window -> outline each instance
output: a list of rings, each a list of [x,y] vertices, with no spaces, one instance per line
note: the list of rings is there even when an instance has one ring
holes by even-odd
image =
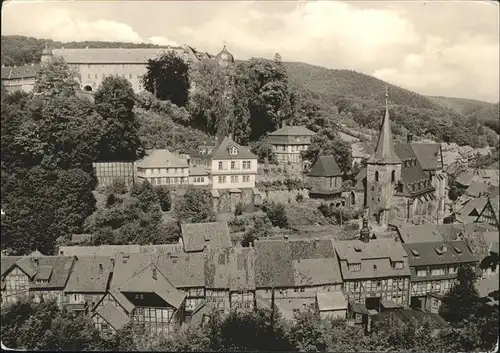
[[[218,182],[221,183],[225,183],[226,179],[226,177],[224,176],[219,176],[218,178]]]
[[[395,269],[403,269],[404,265],[402,261],[395,261],[393,262],[392,263],[392,268]]]
[[[95,79],[98,79],[98,74],[95,74]]]
[[[218,163],[218,169],[221,170],[223,169],[223,163],[224,162],[220,161]]]
[[[417,268],[417,277],[423,277],[427,275],[427,272],[425,268]]]
[[[444,275],[445,273],[444,268],[434,268],[432,269],[431,270],[431,275],[434,276]]]
[[[245,183],[250,182],[250,176],[246,175],[244,175],[243,178],[243,182]]]
[[[392,182],[394,183],[396,179],[396,172],[394,169],[391,173],[391,182]]]
[[[449,274],[456,274],[457,272],[457,268],[452,266],[448,269]]]
[[[251,167],[251,161],[243,161],[243,169],[250,169]]]
[[[231,169],[235,169],[235,165],[236,165],[235,161],[231,161]]]
[[[375,171],[375,181],[378,182],[379,180],[379,172],[377,171]]]
[[[108,330],[109,327],[108,326],[106,323],[102,323],[101,326],[101,328],[104,332],[104,330]]]
[[[235,148],[234,146],[230,148],[230,154],[233,155],[237,155],[238,151],[236,147]]]
[[[348,265],[349,271],[358,272],[356,271],[361,271],[361,263],[353,263]]]
[[[239,180],[237,179],[239,179],[238,176],[231,176],[231,183],[238,183]]]

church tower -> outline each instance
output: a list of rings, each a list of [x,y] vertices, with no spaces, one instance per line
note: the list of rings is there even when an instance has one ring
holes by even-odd
[[[53,55],[51,49],[48,48],[48,44],[46,43],[45,47],[42,51],[41,60],[42,63],[47,63],[52,61]]]
[[[366,205],[368,209],[370,221],[383,227],[387,227],[389,220],[389,211],[392,207],[392,199],[399,181],[401,180],[401,161],[395,152],[391,128],[388,106],[388,95],[386,86],[386,102],[385,113],[380,130],[377,144],[375,152],[370,158],[367,163],[366,196]]]

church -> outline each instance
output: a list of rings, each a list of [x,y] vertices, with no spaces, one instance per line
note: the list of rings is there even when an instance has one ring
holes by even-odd
[[[408,135],[407,143],[394,143],[392,135],[388,104],[388,96],[386,92],[386,107],[374,154],[368,159],[366,167],[356,176],[357,184],[351,200],[357,200],[356,206],[365,208],[365,215],[374,228],[386,229],[391,222],[403,221],[416,224],[429,223],[443,223],[447,176],[442,167],[442,155],[440,143],[413,143],[412,134]]]

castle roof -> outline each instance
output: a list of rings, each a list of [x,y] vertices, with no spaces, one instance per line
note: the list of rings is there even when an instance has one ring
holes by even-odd
[[[332,156],[319,156],[317,160],[311,168],[309,172],[308,171],[308,176],[317,177],[327,177],[342,176],[342,173],[334,157]]]

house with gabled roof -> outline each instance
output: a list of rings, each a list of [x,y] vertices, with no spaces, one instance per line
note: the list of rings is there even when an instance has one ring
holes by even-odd
[[[252,153],[247,147],[239,145],[233,140],[231,136],[228,136],[223,139],[217,145],[210,153],[211,163],[210,170],[212,189],[218,190],[225,189],[238,193],[240,188],[254,188],[257,174],[257,156]]]
[[[63,291],[66,286],[71,272],[76,261],[76,257],[56,256],[44,256],[40,252],[36,251],[26,256],[7,259],[2,261],[2,302],[10,303],[18,301],[21,297],[32,297],[35,302],[39,302],[43,300],[56,300],[57,304],[61,306],[64,302],[64,296]]]
[[[317,292],[332,293],[342,291],[342,277],[332,240],[328,239],[302,240],[269,240],[264,239],[253,242],[256,252],[255,272],[256,302],[269,303],[274,293],[276,306],[285,317],[292,319],[294,313],[308,307],[314,308],[317,300],[316,296]]]
[[[334,157],[335,156],[319,156],[306,175],[307,182],[311,188],[309,196],[313,198],[318,198],[330,200],[341,198],[342,188],[342,173]]]
[[[137,171],[136,175],[139,180],[147,180],[154,186],[158,185],[175,186],[187,186],[189,182],[189,167],[187,159],[184,158],[177,154],[171,152],[167,149],[154,149],[152,150],[148,150],[145,157],[135,163]]]
[[[405,307],[409,305],[410,270],[406,253],[400,243],[392,239],[383,238],[372,240],[367,236],[360,240],[348,240],[335,242],[335,246],[342,275],[344,292],[349,302],[358,304],[354,307],[362,307],[366,310],[380,311],[382,307],[392,306]]]
[[[230,310],[253,310],[255,306],[255,260],[256,256],[254,248],[233,247],[224,249],[210,249],[205,252],[205,265],[204,272],[205,276],[206,298],[205,302],[207,307],[222,312],[226,312]]]
[[[31,92],[34,86],[36,76],[40,68],[40,64],[27,64],[27,65],[8,67],[4,67],[2,64],[1,73],[1,77],[2,83],[6,90],[10,92],[17,91]]]
[[[428,305],[427,300],[430,300],[427,294],[434,293],[443,295],[454,285],[458,270],[459,265],[470,265],[474,266],[478,261],[477,257],[473,254],[464,241],[460,240],[450,241],[437,240],[432,242],[404,243],[402,245],[408,256],[411,274],[411,290],[410,292],[412,308],[424,310]]]
[[[493,198],[488,198],[488,201],[480,213],[475,222],[480,223],[484,223],[497,228],[500,229],[500,216],[499,214],[500,210],[499,201],[500,203],[500,198],[497,196]]]
[[[82,311],[92,311],[97,304],[106,294],[109,288],[112,273],[114,268],[114,264],[111,257],[101,256],[88,256],[84,257],[78,257],[69,278],[64,291],[66,307],[71,310]]]
[[[118,310],[129,317],[135,322],[143,324],[149,332],[156,333],[171,334],[179,327],[184,318],[184,308],[185,294],[174,287],[170,280],[160,270],[156,264],[158,260],[151,254],[135,254],[131,255],[125,254],[115,257],[114,271],[108,295],[103,299],[94,313],[93,318],[96,327],[102,327],[102,323],[105,322],[105,329],[109,328],[112,324],[111,320],[105,316],[110,312],[116,314]],[[113,331],[119,329],[112,326]],[[109,307],[110,302],[115,308]]]
[[[181,224],[181,236],[183,247],[185,252],[202,252],[206,248],[228,248],[232,246],[229,234],[229,229],[226,221],[221,221],[219,222],[197,223],[187,223]]]
[[[302,161],[301,152],[307,150],[311,143],[312,137],[317,134],[303,126],[288,126],[283,122],[281,128],[271,133],[267,137],[267,142],[272,145],[278,162],[282,164],[301,163]]]

